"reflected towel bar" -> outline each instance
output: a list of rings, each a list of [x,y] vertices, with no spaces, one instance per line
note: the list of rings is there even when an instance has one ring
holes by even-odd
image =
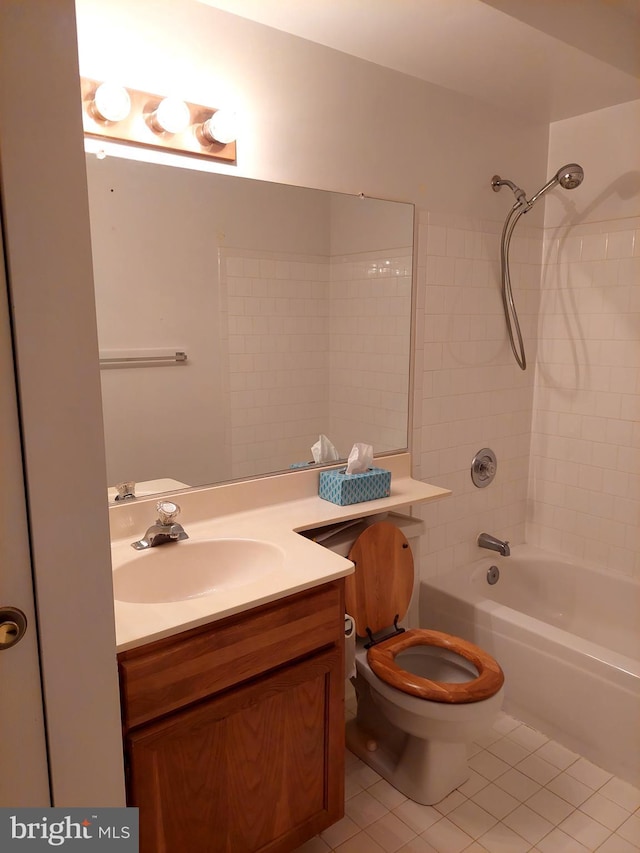
[[[187,360],[187,352],[180,350],[174,350],[168,351],[154,350],[143,352],[114,352],[101,354],[99,362],[101,368],[126,367],[159,366],[165,366],[168,364],[185,363]]]

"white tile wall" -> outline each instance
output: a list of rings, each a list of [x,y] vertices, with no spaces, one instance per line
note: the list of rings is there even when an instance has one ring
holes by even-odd
[[[423,576],[439,573],[481,555],[475,541],[483,529],[516,543],[524,541],[534,370],[522,372],[514,361],[506,337],[499,282],[499,247],[502,224],[422,211],[419,222],[413,451],[419,478],[453,490],[452,496],[420,511],[428,529],[421,542],[420,565]],[[513,287],[529,361],[534,365],[543,230],[520,224],[512,242],[511,265]],[[477,451],[489,445],[498,456],[498,475],[490,488],[478,489],[470,482],[470,462]]]
[[[545,235],[534,417],[527,541],[564,554],[593,562],[607,570],[640,577],[640,217],[547,230]]]

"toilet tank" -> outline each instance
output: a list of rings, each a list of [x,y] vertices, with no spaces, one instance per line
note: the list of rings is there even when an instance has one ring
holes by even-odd
[[[406,618],[399,623],[404,627],[419,627],[418,600],[419,579],[420,575],[418,561],[418,539],[424,531],[424,523],[421,519],[394,512],[388,512],[333,524],[300,532],[304,536],[346,558],[359,535],[369,526],[377,522],[386,521],[394,524],[401,530],[409,542],[413,554],[414,564],[414,577],[413,592]]]

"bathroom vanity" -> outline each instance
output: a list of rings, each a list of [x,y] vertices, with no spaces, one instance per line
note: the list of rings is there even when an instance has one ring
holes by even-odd
[[[344,698],[344,582],[339,580],[119,655],[128,796],[129,804],[140,808],[141,853],[172,851],[246,853],[259,850],[290,851],[340,818],[343,814]]]
[[[344,578],[354,570],[352,562],[299,534],[304,531],[445,497],[449,491],[411,479],[408,453],[384,459],[393,474],[390,497],[343,507],[317,497],[317,472],[312,471],[176,494],[188,540],[136,551],[130,546],[154,520],[155,501],[142,499],[110,507],[116,624],[128,804],[140,808],[140,853],[289,853],[344,815]],[[210,572],[215,581],[210,591],[185,597],[185,577],[193,571]],[[257,549],[259,571],[247,571],[248,556]],[[128,577],[122,587],[119,572]],[[225,569],[224,554],[232,555]]]

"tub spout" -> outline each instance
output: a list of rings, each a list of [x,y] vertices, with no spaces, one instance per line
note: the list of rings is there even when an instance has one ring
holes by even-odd
[[[510,556],[510,551],[509,542],[506,540],[501,540],[490,534],[482,532],[478,537],[477,542],[479,547],[485,548],[499,552],[503,556]]]

